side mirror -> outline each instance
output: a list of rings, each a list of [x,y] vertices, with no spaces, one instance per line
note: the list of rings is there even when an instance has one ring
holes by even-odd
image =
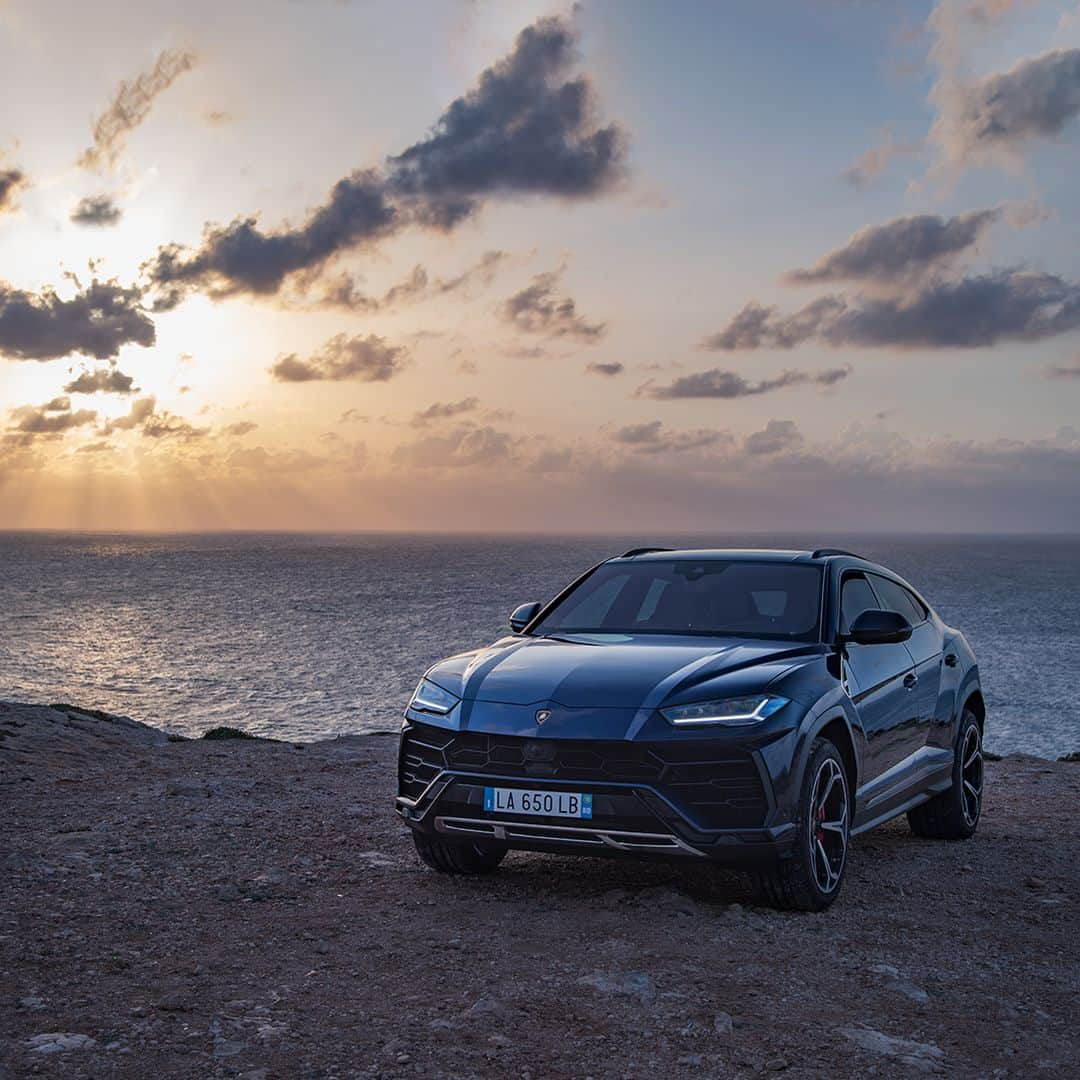
[[[513,632],[520,633],[536,616],[543,605],[538,601],[523,604],[514,609],[510,616],[509,625]]]
[[[842,639],[861,645],[889,644],[902,643],[911,637],[912,627],[906,618],[898,612],[871,609],[862,612],[855,620],[849,631]]]

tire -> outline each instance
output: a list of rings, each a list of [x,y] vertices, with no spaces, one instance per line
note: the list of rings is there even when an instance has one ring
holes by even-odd
[[[850,836],[851,800],[843,759],[835,745],[826,738],[814,740],[804,774],[797,815],[795,848],[793,855],[758,875],[758,884],[767,902],[777,909],[815,912],[824,910],[834,902],[842,885]]]
[[[951,840],[965,840],[974,835],[981,815],[983,788],[983,765],[980,727],[974,714],[966,708],[962,714],[954,755],[953,784],[948,790],[913,808],[906,814],[913,834],[923,838]]]
[[[451,874],[474,875],[490,873],[496,869],[506,855],[506,848],[457,843],[424,836],[414,832],[413,837],[417,852],[424,863],[442,873]]]

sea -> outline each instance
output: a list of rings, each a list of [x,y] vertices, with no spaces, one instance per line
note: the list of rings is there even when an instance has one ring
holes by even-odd
[[[988,711],[986,747],[998,753],[1022,752],[1052,758],[1080,748],[1080,537],[712,535],[543,536],[398,534],[238,534],[123,535],[25,532],[0,534],[0,699],[42,703],[67,702],[122,714],[190,737],[220,724],[298,742],[348,733],[396,730],[408,697],[425,668],[439,658],[489,642],[507,633],[507,613],[521,602],[550,598],[579,572],[601,559],[635,546],[812,548],[826,544],[848,548],[886,565],[913,583],[949,624],[962,629],[978,656]]]

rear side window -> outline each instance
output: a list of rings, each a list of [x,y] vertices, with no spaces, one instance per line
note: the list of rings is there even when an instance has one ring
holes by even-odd
[[[873,585],[885,609],[900,613],[914,626],[925,620],[927,613],[923,606],[909,591],[893,581],[876,575],[872,575]]]
[[[865,610],[876,610],[879,606],[878,600],[864,576],[860,575],[847,577],[843,580],[841,599],[841,608],[843,620],[848,631],[857,617]]]

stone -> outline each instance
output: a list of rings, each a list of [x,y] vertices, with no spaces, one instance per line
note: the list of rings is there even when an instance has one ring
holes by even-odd
[[[913,1069],[923,1072],[939,1072],[943,1070],[944,1052],[936,1045],[903,1038],[890,1036],[869,1027],[844,1027],[836,1030],[864,1050],[894,1058]]]
[[[732,1035],[733,1031],[733,1018],[726,1012],[718,1012],[715,1016],[713,1022],[714,1031],[718,1036],[725,1037]]]
[[[592,987],[602,993],[617,996],[631,997],[643,1002],[654,1001],[657,995],[656,981],[646,972],[628,972],[608,974],[598,972],[577,979],[578,984]]]
[[[26,1040],[26,1044],[31,1053],[49,1054],[67,1052],[92,1048],[96,1044],[96,1040],[86,1034],[54,1032],[36,1035]]]

